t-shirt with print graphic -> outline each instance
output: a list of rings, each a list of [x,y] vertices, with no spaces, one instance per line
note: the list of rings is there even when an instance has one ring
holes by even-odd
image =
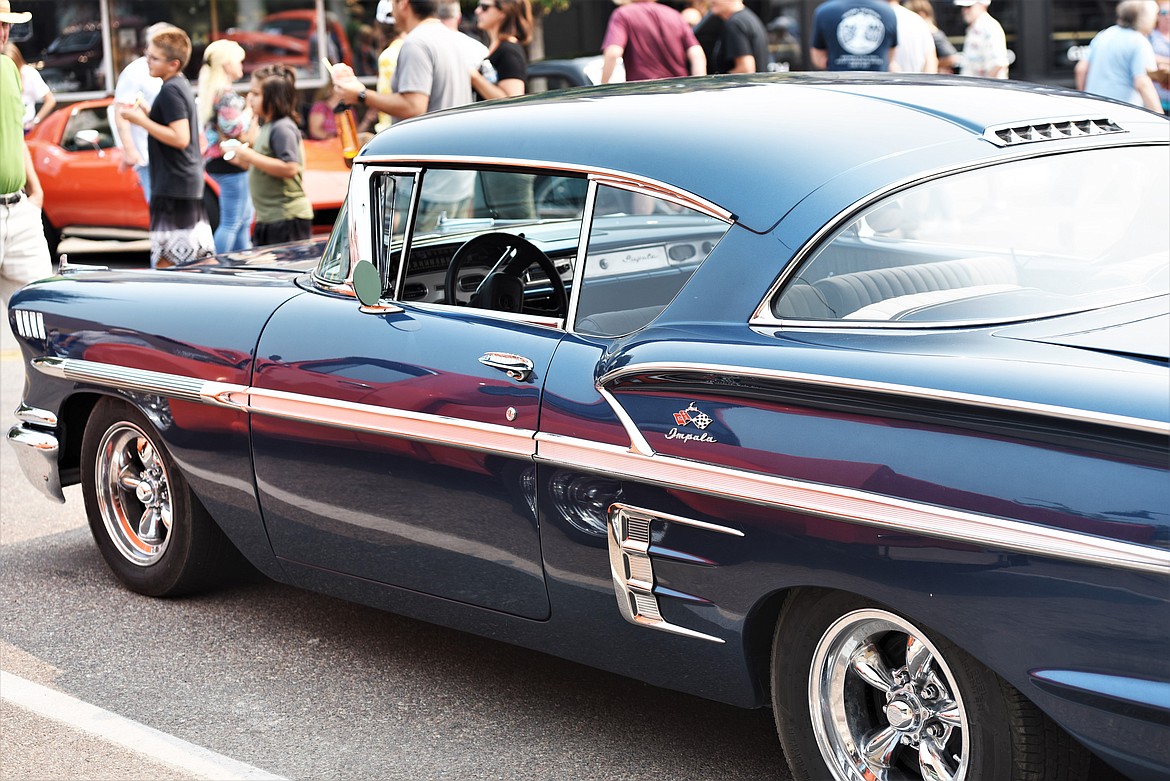
[[[223,90],[214,103],[211,116],[204,128],[206,171],[213,173],[242,173],[240,168],[223,159],[223,152],[220,145],[223,140],[238,139],[250,128],[251,115],[246,109],[246,100],[230,88]]]
[[[812,46],[828,53],[827,69],[831,71],[889,71],[889,50],[897,46],[897,20],[892,7],[883,0],[829,0],[815,9]]]

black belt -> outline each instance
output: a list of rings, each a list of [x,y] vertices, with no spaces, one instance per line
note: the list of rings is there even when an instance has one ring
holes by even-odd
[[[23,196],[23,192],[17,192],[9,194],[0,195],[0,204],[5,205],[13,205],[20,201]]]

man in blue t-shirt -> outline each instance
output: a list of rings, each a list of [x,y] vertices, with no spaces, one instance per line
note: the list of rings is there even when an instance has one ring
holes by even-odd
[[[1088,52],[1077,64],[1075,73],[1077,89],[1139,105],[1158,113],[1163,111],[1160,100],[1149,74],[1157,69],[1156,57],[1149,39],[1160,11],[1154,0],[1124,0],[1117,6],[1117,24],[1101,32],[1092,40]]]
[[[818,69],[834,71],[889,71],[897,43],[897,22],[895,13],[888,2],[880,0],[829,0],[817,7],[814,15],[811,57],[813,65]]]

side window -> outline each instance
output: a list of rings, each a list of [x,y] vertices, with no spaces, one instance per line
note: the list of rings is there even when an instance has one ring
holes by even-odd
[[[77,111],[68,121],[63,137],[62,146],[69,151],[94,151],[112,148],[115,144],[108,115],[105,109],[90,108]]]
[[[329,240],[326,245],[321,260],[318,265],[316,275],[320,278],[329,282],[338,283],[343,282],[349,273],[350,259],[350,249],[347,201],[343,203]]]
[[[377,175],[371,180],[373,210],[372,219],[375,232],[372,243],[378,259],[378,266],[382,276],[383,290],[389,298],[397,298],[395,287],[401,266],[407,231],[410,226],[411,205],[415,186],[414,174],[387,174]]]
[[[398,299],[402,301],[463,306],[537,318],[564,318],[567,314],[567,289],[572,279],[588,182],[579,177],[488,168],[476,169],[432,168],[424,171],[419,187],[403,289]],[[554,272],[561,285],[552,280]]]
[[[875,202],[835,233],[786,279],[782,291],[771,302],[772,314],[784,320],[859,324],[932,325],[1028,319],[1163,294],[1167,284],[1166,214],[1170,212],[1164,149],[1133,147],[1029,158],[983,167],[920,183]],[[1094,193],[1116,193],[1116,207],[1104,206]]]
[[[649,194],[600,185],[597,191],[574,330],[590,335],[615,336],[630,333],[643,327],[656,317],[674,298],[729,228],[727,222]]]

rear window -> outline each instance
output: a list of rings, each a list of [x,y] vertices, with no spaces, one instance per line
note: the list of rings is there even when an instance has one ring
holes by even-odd
[[[858,324],[938,324],[1025,319],[1086,310],[1167,293],[1170,282],[1170,176],[1165,147],[1136,147],[1096,150],[1017,161],[942,178],[909,188],[874,204],[834,234],[789,277],[772,303],[772,313],[780,319]]]

